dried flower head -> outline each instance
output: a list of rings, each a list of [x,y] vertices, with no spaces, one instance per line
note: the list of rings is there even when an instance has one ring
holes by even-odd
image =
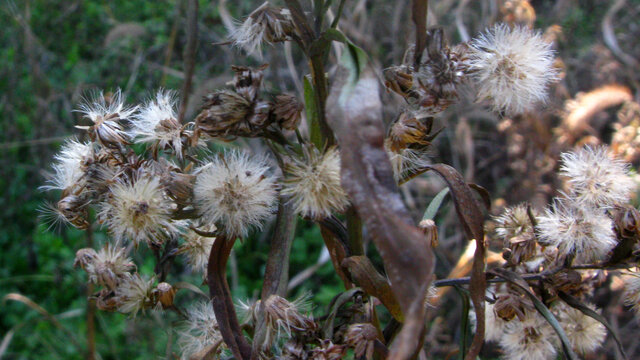
[[[245,152],[229,151],[223,155],[212,158],[209,163],[197,169],[197,177],[194,187],[194,198],[198,211],[206,222],[215,224],[228,237],[245,237],[252,226],[260,227],[262,223],[272,212],[276,198],[275,179],[268,174],[269,168],[264,159],[251,159]]]
[[[156,304],[153,294],[155,279],[153,278],[146,279],[142,277],[137,273],[133,274],[125,273],[116,290],[116,297],[118,305],[117,310],[123,313],[130,314],[135,317],[139,311],[155,308]]]
[[[387,138],[384,143],[385,149],[389,158],[396,181],[400,180],[414,172],[423,168],[431,163],[428,157],[429,153],[428,149],[424,148],[418,149],[406,148],[395,151],[391,151],[391,142],[389,138]]]
[[[175,235],[179,233],[179,227],[172,221],[171,216],[174,206],[165,196],[162,188],[158,179],[144,176],[132,182],[126,181],[119,181],[110,187],[111,193],[109,199],[103,203],[98,217],[108,228],[110,232],[118,241],[126,239],[133,241],[136,246],[141,242],[145,241],[150,244],[158,244],[163,242],[166,237]]]
[[[294,96],[285,94],[281,94],[277,96],[273,109],[274,114],[279,125],[282,129],[291,130],[295,130],[300,122],[301,118],[301,113],[305,106]]]
[[[500,24],[495,26],[471,41],[468,55],[470,69],[478,86],[478,98],[491,100],[494,108],[509,113],[520,113],[529,109],[536,103],[547,99],[547,86],[558,78],[557,70],[553,66],[554,58],[550,43],[544,41],[540,33],[518,26],[511,28],[504,24]]]
[[[272,7],[267,1],[252,12],[237,28],[231,32],[230,36],[233,41],[234,45],[244,49],[247,53],[261,56],[260,51],[263,42],[272,43],[281,42],[289,40],[295,29],[291,15],[288,9]]]
[[[370,360],[373,358],[373,354],[375,342],[378,336],[378,332],[373,324],[367,323],[360,323],[356,324],[353,324],[349,326],[345,335],[345,341],[349,347],[354,348],[354,354],[356,358],[363,358]]]
[[[501,215],[495,218],[496,224],[496,233],[503,238],[508,238],[529,233],[533,231],[533,227],[530,220],[526,204],[520,204],[515,206],[506,208]]]
[[[457,86],[462,80],[467,70],[466,45],[450,49],[446,42],[442,28],[427,30],[427,45],[425,50],[426,54],[418,69],[413,75],[413,90],[417,97],[417,104],[423,114],[433,115],[442,112],[458,98]]]
[[[607,331],[604,325],[596,319],[586,315],[582,311],[572,308],[561,301],[553,306],[557,318],[566,334],[573,349],[579,354],[584,355],[592,353],[600,347],[604,341],[607,335]],[[591,310],[595,310],[595,305],[586,304]]]
[[[92,141],[96,141],[105,146],[111,148],[117,148],[122,145],[127,144],[127,136],[121,122],[129,119],[136,109],[131,107],[126,107],[119,88],[115,93],[105,96],[103,92],[99,92],[92,98],[81,105],[78,111],[93,122],[93,126],[76,126],[76,128],[87,130]]]
[[[59,190],[67,190],[79,185],[80,182],[84,175],[83,164],[85,160],[92,156],[93,150],[91,143],[82,143],[74,139],[70,139],[64,143],[59,153],[54,158],[53,168],[55,173],[53,177],[48,181],[49,185],[41,186],[41,189],[48,190],[58,189]]]
[[[500,338],[499,343],[504,352],[503,359],[508,360],[546,360],[555,358],[557,336],[553,329],[543,317],[534,311],[528,313],[524,320],[515,319],[505,324],[503,334]]]
[[[182,359],[190,359],[195,355],[213,345],[218,344],[223,347],[224,345],[211,302],[199,302],[192,306],[187,311],[187,320],[185,329],[179,332],[179,343],[182,354]]]
[[[207,276],[207,268],[210,252],[216,238],[202,236],[191,230],[184,235],[184,243],[178,248],[178,253],[184,255],[187,262],[193,271],[201,273],[205,279]]]
[[[622,205],[629,201],[629,197],[637,189],[634,181],[629,175],[629,165],[621,160],[613,159],[610,155],[606,147],[586,147],[575,152],[569,152],[561,154],[562,166],[559,174],[566,176],[571,187],[570,196],[578,202],[587,205],[602,207],[610,207],[617,204]]]
[[[319,360],[336,360],[343,359],[347,348],[343,345],[334,344],[331,340],[323,340],[320,345],[312,350],[312,359]]]
[[[272,295],[263,301],[264,315],[265,321],[268,330],[263,347],[268,347],[283,330],[290,337],[293,332],[304,332],[316,329],[316,324],[312,318],[303,314],[304,308],[307,307],[306,301],[306,297],[299,298],[291,302],[277,295]]]
[[[180,159],[182,155],[183,140],[182,136],[184,132],[182,125],[178,122],[175,108],[177,101],[176,93],[172,91],[165,91],[161,89],[158,92],[155,99],[148,102],[132,117],[130,135],[137,143],[152,143],[154,150],[171,148]]]
[[[98,256],[96,251],[92,248],[82,248],[77,251],[74,262],[74,268],[80,266],[84,270],[86,270],[87,266],[94,261]]]
[[[624,294],[624,302],[627,306],[631,306],[638,316],[640,313],[640,273],[632,272],[625,275],[624,280],[625,287]]]
[[[556,246],[560,256],[566,256],[573,253],[579,262],[599,260],[603,258],[617,243],[612,221],[602,210],[582,207],[566,199],[556,199],[552,206],[546,210],[545,214],[538,217],[538,223],[537,227],[539,239],[542,244]]]
[[[293,159],[293,163],[289,164],[286,169],[287,177],[283,185],[282,195],[291,196],[296,212],[315,219],[322,219],[329,216],[335,211],[342,211],[348,206],[349,202],[347,195],[341,185],[340,172],[340,156],[337,148],[331,147],[323,155],[314,147],[306,147],[304,159]]]
[[[89,277],[90,282],[101,285],[113,290],[116,289],[121,278],[125,277],[127,273],[136,267],[129,257],[127,257],[125,248],[110,245],[108,242],[96,255],[94,259],[88,262],[85,269]]]

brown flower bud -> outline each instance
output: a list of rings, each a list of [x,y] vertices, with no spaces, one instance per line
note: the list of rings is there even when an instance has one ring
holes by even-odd
[[[174,298],[177,290],[169,284],[165,282],[160,282],[157,286],[152,292],[152,295],[157,303],[161,305],[163,309],[166,309],[172,307],[174,303]]]
[[[282,94],[277,96],[273,111],[280,127],[287,130],[296,130],[301,119],[301,112],[304,108],[303,104],[295,97],[287,94]]]
[[[441,130],[431,133],[434,119],[430,117],[419,119],[407,112],[402,112],[390,127],[388,137],[390,144],[390,150],[394,152],[398,152],[409,147],[419,149],[425,149],[430,145],[432,140],[439,134]]]
[[[168,171],[161,177],[161,183],[169,197],[177,203],[178,205],[185,206],[189,204],[193,194],[193,186],[195,182],[195,176],[191,174],[186,174],[175,171]]]

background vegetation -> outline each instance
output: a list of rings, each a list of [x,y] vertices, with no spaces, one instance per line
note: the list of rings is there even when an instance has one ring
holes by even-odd
[[[105,359],[162,358],[177,350],[174,331],[181,326],[175,317],[150,313],[134,323],[119,313],[95,313],[87,300],[88,290],[84,273],[72,268],[75,250],[107,239],[97,224],[89,234],[68,228],[52,229],[38,216],[38,209],[48,199],[36,189],[45,182],[51,158],[64,139],[77,133],[72,126],[83,121],[72,111],[89,90],[122,88],[130,103],[144,100],[159,87],[180,89],[184,79],[182,53],[185,40],[185,11],[183,1],[3,0],[0,6],[0,155],[0,298],[11,293],[23,294],[39,306],[9,299],[0,303],[0,357],[15,359],[84,359],[94,341],[97,355]],[[547,198],[554,193],[556,181],[540,168],[555,165],[554,154],[580,141],[564,141],[561,134],[550,131],[566,118],[564,103],[579,93],[613,82],[630,90],[637,102],[638,70],[608,48],[602,30],[603,19],[614,1],[604,0],[530,1],[535,11],[535,27],[554,35],[564,76],[546,110],[523,118],[499,120],[469,99],[437,120],[447,127],[432,155],[462,171],[467,179],[487,187],[493,196],[495,214],[506,203]],[[286,89],[299,96],[299,79],[308,70],[295,50],[289,56],[282,45],[265,49],[264,59],[248,57],[229,46],[211,45],[225,40],[228,23],[251,12],[261,1],[201,1],[199,15],[199,40],[193,93],[186,119],[193,119],[202,95],[230,80],[229,65],[270,63],[267,82],[270,89]],[[408,0],[348,0],[341,26],[353,41],[364,48],[380,68],[399,62],[410,41]],[[460,21],[471,35],[505,15],[498,9],[508,1],[477,1],[431,0],[430,24],[444,26],[451,43],[460,42],[463,32],[455,21]],[[238,245],[230,267],[232,289],[236,298],[253,298],[259,290],[268,249],[268,229]],[[445,208],[439,224],[442,244],[438,250],[437,278],[445,278],[466,245],[451,210]],[[323,244],[318,228],[299,220],[291,258],[291,276],[313,265],[320,257]],[[640,9],[640,0],[629,0],[613,19],[612,26],[621,51],[638,60],[640,29],[636,20]],[[291,297],[310,291],[318,304],[326,305],[343,286],[326,260],[308,280],[290,292]],[[417,218],[443,184],[425,175],[404,190],[404,197]],[[618,106],[592,113],[591,135],[610,143]],[[430,334],[436,354],[446,354],[456,343],[456,330]],[[142,248],[136,255],[136,262],[151,271],[153,263]],[[200,280],[183,267],[175,270],[177,277],[196,283]],[[219,146],[247,146],[258,152],[265,150],[250,141]],[[458,321],[454,313],[438,320],[445,324]],[[198,295],[182,294],[178,301],[190,302]],[[387,96],[390,110],[399,104],[400,100]],[[627,352],[631,358],[639,352],[634,348]],[[95,339],[90,342],[90,329],[95,329]]]

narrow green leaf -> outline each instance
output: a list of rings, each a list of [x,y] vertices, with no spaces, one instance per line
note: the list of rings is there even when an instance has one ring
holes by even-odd
[[[436,214],[440,207],[444,199],[449,192],[449,188],[447,186],[437,194],[429,204],[423,216],[423,220],[434,219]]]
[[[319,149],[323,149],[322,136],[319,121],[319,115],[315,99],[316,98],[315,91],[308,77],[304,75],[303,80],[304,96],[306,116],[309,123],[310,139],[313,144]]]

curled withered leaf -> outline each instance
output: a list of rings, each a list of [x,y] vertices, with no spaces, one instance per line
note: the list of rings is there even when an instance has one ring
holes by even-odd
[[[433,268],[433,255],[420,230],[414,226],[410,215],[400,197],[391,166],[384,148],[384,132],[381,117],[381,106],[378,83],[369,71],[361,73],[355,69],[340,68],[327,103],[327,117],[343,153],[341,157],[342,171],[342,185],[349,195],[358,213],[367,227],[382,257],[391,283],[391,287],[405,316],[406,320],[390,351],[389,359],[404,359],[415,355],[423,339],[425,309],[424,302],[431,279]]]
[[[486,262],[485,256],[486,248],[484,237],[484,230],[483,226],[484,222],[483,215],[477,200],[473,195],[471,188],[465,182],[461,174],[452,167],[444,164],[427,165],[427,169],[436,171],[447,183],[451,191],[452,196],[459,219],[462,223],[469,240],[475,239],[477,245],[475,250],[471,276],[471,282],[469,288],[474,307],[477,315],[477,325],[473,340],[465,359],[470,360],[475,359],[481,349],[484,340],[485,300],[486,281],[484,273]]]

